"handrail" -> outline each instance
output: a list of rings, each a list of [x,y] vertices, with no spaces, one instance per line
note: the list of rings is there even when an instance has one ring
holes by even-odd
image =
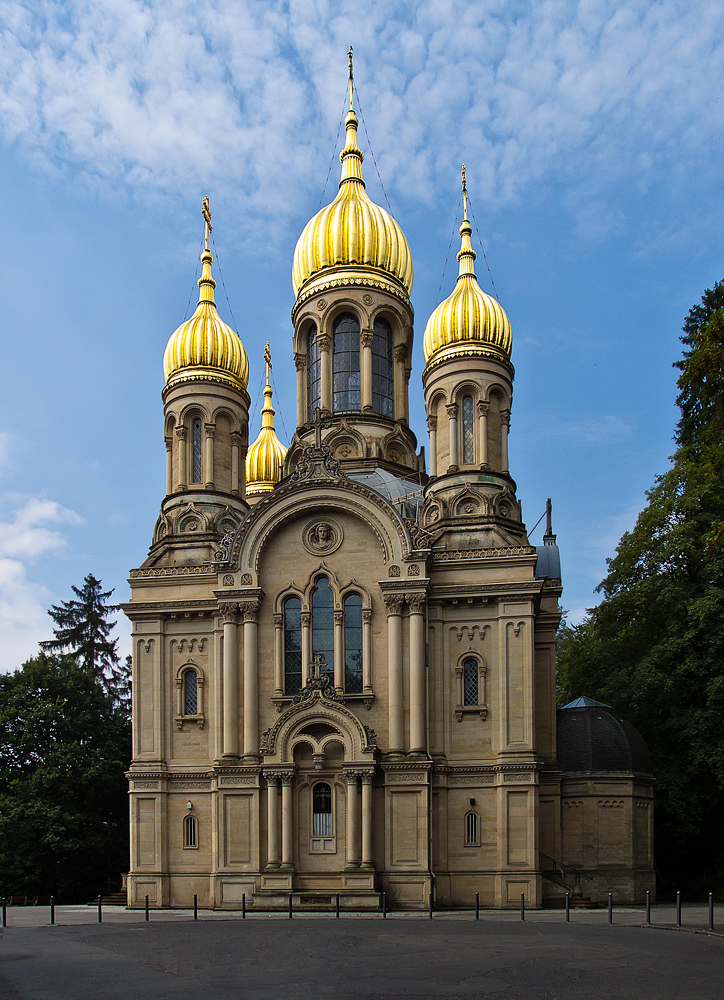
[[[553,871],[560,869],[562,873],[564,870],[571,873],[575,876],[577,881],[581,878],[594,882],[593,878],[580,871],[562,863],[558,860],[551,857],[539,851],[539,856],[540,858],[553,864]]]

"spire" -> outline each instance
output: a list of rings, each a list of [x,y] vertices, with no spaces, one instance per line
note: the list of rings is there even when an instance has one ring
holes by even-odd
[[[556,542],[556,536],[552,530],[552,503],[551,498],[547,498],[546,507],[546,532],[543,538],[544,545],[554,545]]]
[[[202,207],[202,211],[205,227],[205,246],[201,257],[202,265],[202,274],[198,281],[198,285],[200,290],[199,303],[209,303],[215,305],[214,292],[216,285],[211,273],[211,265],[213,258],[209,248],[209,238],[212,232],[211,215],[208,196],[204,196]]]
[[[349,109],[345,118],[346,144],[340,155],[342,166],[340,185],[348,181],[353,181],[364,184],[362,173],[362,163],[364,156],[357,143],[357,129],[359,123],[353,107],[354,82],[353,69],[353,50],[351,46],[348,53],[349,65]]]
[[[272,363],[269,342],[267,342],[264,351],[264,358],[266,365],[266,384],[264,390],[264,404],[261,411],[262,419],[262,428],[270,428],[274,431],[274,419],[275,411],[271,404],[272,390],[270,384],[270,374],[272,367]]]
[[[468,219],[467,212],[467,196],[466,169],[464,163],[462,166],[462,193],[464,216],[463,221],[459,230],[462,240],[462,244],[461,249],[457,255],[459,263],[459,277],[475,275],[474,264],[476,257],[476,252],[472,249],[471,240],[472,228]]]

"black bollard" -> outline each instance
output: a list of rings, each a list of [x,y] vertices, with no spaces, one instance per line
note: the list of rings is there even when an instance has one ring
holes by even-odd
[[[195,921],[198,920],[198,898],[197,894],[194,894],[193,901],[193,918]]]
[[[610,891],[608,894],[608,920],[609,924],[613,924],[613,895]]]
[[[382,892],[382,915],[385,920],[387,917],[386,898],[386,892]]]
[[[145,921],[148,922],[149,920],[149,897],[147,894],[145,897]]]
[[[525,894],[521,892],[520,903],[520,917],[523,922],[525,919]]]
[[[2,897],[2,924],[3,930],[7,926],[6,911],[7,905],[5,897]]]
[[[651,899],[650,890],[646,890],[646,923],[651,925]]]
[[[566,922],[570,922],[570,893],[567,891],[565,895],[565,906]]]
[[[242,919],[246,919],[246,894],[242,892]]]
[[[676,922],[678,927],[681,927],[682,923],[681,906],[681,895],[680,891],[677,891],[676,896]]]
[[[714,930],[714,904],[713,893],[709,893],[709,925],[708,929],[712,931]],[[4,924],[4,917],[3,922]]]
[[[55,924],[55,900],[54,896],[50,896],[50,924],[53,925]]]
[[[338,920],[340,916],[340,894],[336,892],[335,907],[336,912],[335,915]]]
[[[102,923],[102,898],[100,894],[97,899],[97,907],[98,913],[97,918],[99,923]]]
[[[433,892],[429,893],[428,906],[429,919],[432,920],[433,918]]]
[[[288,908],[288,915],[291,920],[293,916],[293,898],[292,893],[289,893]]]
[[[475,906],[475,920],[479,920],[480,907],[479,906],[479,893],[476,893]]]

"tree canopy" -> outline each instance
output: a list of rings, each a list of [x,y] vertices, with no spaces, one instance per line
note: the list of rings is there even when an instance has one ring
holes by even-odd
[[[586,694],[612,705],[639,729],[651,749],[656,778],[656,862],[664,887],[698,890],[724,885],[724,842],[721,837],[724,803],[724,282],[718,282],[688,314],[683,329],[684,356],[675,364],[679,370],[677,403],[681,414],[675,433],[676,450],[670,469],[657,478],[633,530],[622,537],[599,589],[604,598],[581,625],[563,629],[559,637],[559,687],[562,701]]]

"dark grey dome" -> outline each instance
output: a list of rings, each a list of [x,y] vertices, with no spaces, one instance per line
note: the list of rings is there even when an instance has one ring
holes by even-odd
[[[649,751],[642,737],[635,728],[615,713],[611,707],[582,696],[557,711],[557,761],[563,773],[600,772],[635,772],[652,775],[652,765]]]

